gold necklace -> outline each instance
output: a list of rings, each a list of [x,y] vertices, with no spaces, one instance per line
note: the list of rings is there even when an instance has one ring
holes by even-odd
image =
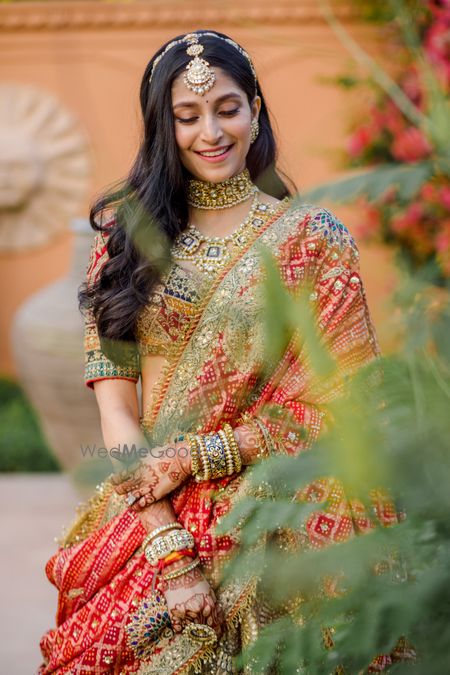
[[[176,238],[172,251],[173,258],[178,261],[184,260],[189,261],[198,269],[210,277],[221,271],[232,258],[237,250],[242,250],[254,235],[276,211],[271,206],[258,201],[258,193],[256,192],[248,215],[235,231],[224,237],[209,237],[201,233],[192,223]]]
[[[212,210],[230,208],[244,201],[257,191],[257,188],[251,180],[249,171],[246,168],[243,172],[222,182],[214,183],[192,179],[189,180],[187,186],[187,200],[189,205],[196,208]]]

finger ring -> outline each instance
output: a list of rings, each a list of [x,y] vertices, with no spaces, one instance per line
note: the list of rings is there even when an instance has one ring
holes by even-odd
[[[139,498],[132,493],[129,493],[127,496],[126,501],[128,505],[128,506],[132,506],[138,499]]]
[[[213,645],[217,640],[217,635],[213,628],[207,625],[203,624],[193,623],[188,623],[183,631],[183,632],[188,638],[194,642],[203,644],[208,645]]]

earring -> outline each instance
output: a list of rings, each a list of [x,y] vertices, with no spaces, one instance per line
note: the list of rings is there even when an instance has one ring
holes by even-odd
[[[257,119],[253,119],[251,123],[251,127],[250,142],[252,144],[255,142],[258,136],[259,132],[259,123]]]

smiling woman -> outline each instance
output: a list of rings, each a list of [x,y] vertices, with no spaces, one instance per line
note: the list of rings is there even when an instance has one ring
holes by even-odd
[[[79,303],[85,313],[86,385],[94,389],[100,412],[105,447],[112,449],[114,473],[98,489],[46,567],[48,578],[59,590],[57,626],[42,637],[40,675],[128,673],[164,675],[198,672],[220,674],[242,672],[237,657],[281,611],[267,605],[252,574],[231,583],[222,573],[239,546],[240,530],[220,535],[216,527],[238,499],[249,494],[248,470],[269,455],[298,454],[310,448],[330,420],[327,406],[343,392],[350,375],[377,357],[378,351],[359,274],[357,249],[347,229],[327,210],[288,200],[289,191],[275,168],[276,146],[265,101],[250,57],[236,42],[218,32],[199,31],[176,38],[162,47],[146,66],[140,94],[144,130],[143,141],[128,177],[120,189],[106,194],[91,209],[91,223],[96,234]],[[293,296],[308,288],[317,319],[317,334],[339,365],[331,381],[315,375],[304,347],[292,335],[278,363],[265,363],[263,282],[266,273],[261,256],[261,243],[271,251],[286,287]],[[329,504],[322,484],[310,487],[317,496],[317,508],[302,525],[303,547],[312,548],[351,536],[374,525],[367,514],[355,513],[341,489],[338,506]],[[396,513],[386,508],[380,517],[392,524]],[[136,382],[142,380],[142,410],[138,403]],[[135,443],[139,456],[129,450]]]
[[[246,158],[250,145],[251,124],[257,122],[261,104],[261,98],[256,95],[250,103],[244,93],[237,91],[233,78],[221,69],[217,69],[215,85],[213,89],[201,98],[192,93],[189,98],[186,94],[186,87],[180,76],[175,80],[172,89],[173,108],[176,122],[175,131],[177,144],[180,150],[180,158],[183,164],[192,175],[200,180],[212,182],[219,182],[243,172],[246,167]]]

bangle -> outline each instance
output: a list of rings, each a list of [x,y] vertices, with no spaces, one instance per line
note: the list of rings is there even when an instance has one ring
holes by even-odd
[[[189,443],[191,450],[192,463],[191,461],[192,473],[198,482],[226,477],[240,472],[242,468],[242,460],[237,442],[232,427],[228,424],[224,424],[222,429],[209,434],[189,434]]]
[[[200,435],[196,435],[196,440],[198,444],[199,449],[199,453],[201,464],[203,469],[203,473],[199,479],[205,481],[211,479],[211,469],[208,457],[207,449],[206,448],[203,437]]]
[[[196,475],[200,469],[199,461],[197,444],[195,440],[195,436],[192,434],[187,434],[187,440],[189,448],[189,451],[191,459],[191,471],[192,475]]]
[[[183,526],[178,522],[171,522],[173,523],[166,524],[154,529],[148,534],[146,536],[143,541],[142,546],[145,547],[153,539],[160,534],[170,529],[182,529]]]
[[[264,441],[257,455],[260,459],[268,456],[273,452],[274,446],[269,431],[263,422],[256,417],[254,419],[254,423],[259,431]]]
[[[258,459],[264,458],[270,455],[274,449],[274,445],[269,431],[262,421],[255,417],[253,417],[247,413],[244,413],[241,417],[239,421],[242,422],[246,425],[250,426],[255,430],[261,441],[256,457]]]
[[[174,530],[167,535],[156,538],[152,543],[147,545],[144,550],[147,560],[153,565],[157,565],[159,560],[165,558],[174,551],[178,551],[187,548],[193,548],[195,541],[193,535],[185,529],[181,530],[182,531]]]
[[[203,440],[206,450],[211,473],[211,479],[219,478],[227,474],[228,463],[227,450],[219,433],[213,433],[215,434],[204,435]]]
[[[200,559],[196,558],[193,562],[184,567],[162,575],[163,579],[168,581],[169,580],[174,579],[185,574],[189,572],[195,568],[200,564]]]
[[[237,442],[232,428],[230,424],[227,423],[223,425],[223,430],[229,444],[233,459],[234,468],[234,472],[239,473],[242,468],[242,460]]]
[[[217,432],[222,442],[225,451],[226,463],[226,475],[229,476],[234,473],[234,465],[233,458],[227,437],[223,429],[221,429]]]

